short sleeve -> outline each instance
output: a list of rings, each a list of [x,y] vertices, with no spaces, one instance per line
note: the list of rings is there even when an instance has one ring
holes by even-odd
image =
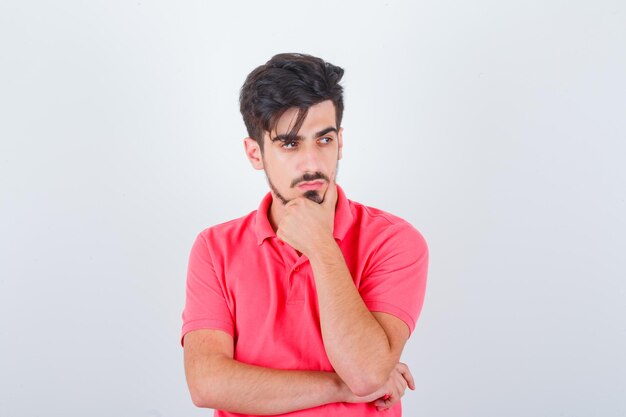
[[[190,331],[201,329],[215,329],[224,331],[233,336],[234,332],[233,319],[224,295],[224,288],[215,271],[213,261],[205,233],[199,233],[193,245],[189,257],[187,273],[185,306],[182,315],[181,346],[184,346],[184,335]]]
[[[391,225],[380,237],[361,280],[359,288],[359,293],[370,311],[384,312],[395,316],[404,321],[409,329],[409,335],[413,332],[424,302],[427,276],[429,253],[427,243],[421,234],[408,221]]]

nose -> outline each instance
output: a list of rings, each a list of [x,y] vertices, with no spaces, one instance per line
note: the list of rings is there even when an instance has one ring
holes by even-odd
[[[322,154],[320,149],[316,146],[307,146],[302,148],[299,157],[298,165],[297,169],[301,172],[314,172],[323,171],[322,166]]]

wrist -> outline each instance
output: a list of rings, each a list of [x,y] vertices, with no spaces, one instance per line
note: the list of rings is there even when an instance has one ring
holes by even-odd
[[[343,255],[338,245],[333,236],[319,241],[305,254],[312,264],[317,264],[332,265],[343,261]]]

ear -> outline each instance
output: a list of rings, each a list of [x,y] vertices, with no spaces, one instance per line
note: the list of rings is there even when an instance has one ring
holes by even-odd
[[[343,144],[342,137],[343,127],[340,127],[338,131],[338,159],[339,161],[342,157],[342,150]]]
[[[250,162],[253,168],[257,170],[263,170],[263,161],[260,148],[258,144],[254,139],[249,137],[244,137],[244,146],[246,155]]]

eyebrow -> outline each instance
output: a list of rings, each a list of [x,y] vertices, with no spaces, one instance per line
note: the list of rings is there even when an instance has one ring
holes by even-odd
[[[270,141],[274,142],[278,140],[285,142],[284,141],[290,140],[297,141],[301,141],[305,138],[301,135],[297,135],[291,139],[289,134],[279,134]],[[326,128],[315,133],[314,137],[318,137],[323,136],[331,132],[333,132],[337,133],[337,129],[331,126]]]

